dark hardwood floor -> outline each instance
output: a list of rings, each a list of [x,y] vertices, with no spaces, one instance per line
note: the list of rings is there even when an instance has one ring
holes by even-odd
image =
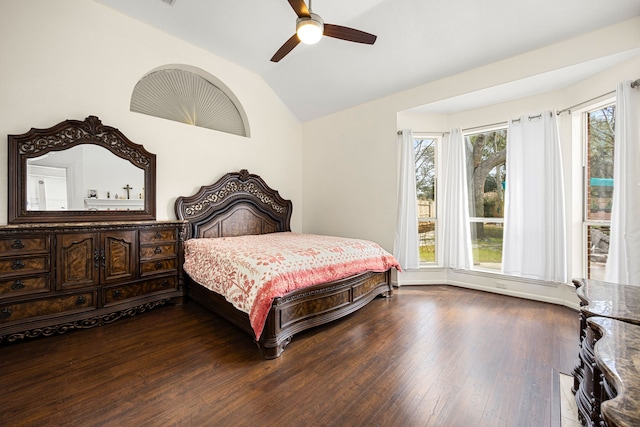
[[[576,362],[578,346],[578,314],[570,309],[554,305],[447,286],[402,287],[389,299],[377,299],[352,316],[298,335],[278,360],[263,360],[249,337],[191,301],[183,306],[165,307],[102,327],[57,336],[0,346],[0,422],[7,426],[431,426],[551,426],[552,370],[570,372]]]

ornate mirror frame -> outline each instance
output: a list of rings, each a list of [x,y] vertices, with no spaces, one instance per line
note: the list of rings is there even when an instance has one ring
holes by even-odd
[[[61,222],[155,220],[156,200],[155,196],[156,182],[156,155],[145,150],[143,146],[132,142],[117,129],[112,127],[103,125],[97,116],[89,116],[84,121],[66,120],[48,129],[33,129],[21,135],[8,135],[8,222],[12,224],[40,222]],[[27,210],[27,160],[41,156],[52,151],[62,151],[81,144],[92,144],[105,148],[117,156],[128,161],[144,171],[144,202],[142,210],[60,210],[56,211],[34,210]]]

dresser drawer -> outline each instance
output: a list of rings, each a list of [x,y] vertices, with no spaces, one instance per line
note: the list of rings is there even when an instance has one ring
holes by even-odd
[[[31,235],[27,237],[21,237],[17,236],[13,237],[6,236],[0,237],[0,256],[6,256],[49,252],[50,248],[50,239],[49,235]]]
[[[163,243],[165,244],[160,244],[148,246],[142,246],[140,249],[140,258],[143,260],[155,259],[160,258],[165,258],[168,256],[174,256],[177,252],[176,247],[176,243]]]
[[[177,269],[177,258],[171,258],[169,259],[163,259],[141,262],[140,267],[141,275],[144,276],[154,274],[164,273],[178,270]]]
[[[140,231],[140,244],[151,244],[163,242],[177,241],[177,230],[174,228],[168,228],[166,229],[144,230]]]
[[[96,308],[95,292],[85,292],[83,293],[62,296],[13,304],[5,304],[0,307],[0,324],[26,319],[34,319],[43,316],[49,316],[59,314],[69,314],[78,311],[82,311],[91,310]]]
[[[103,300],[105,306],[118,303],[130,299],[140,297],[146,295],[164,291],[173,291],[177,289],[177,280],[176,276],[169,276],[123,285],[110,287],[104,289]]]
[[[6,276],[25,275],[29,275],[37,273],[45,273],[49,272],[50,264],[50,259],[49,255],[44,255],[40,256],[28,256],[4,258],[0,259],[0,275]]]
[[[51,290],[50,275],[39,275],[41,276],[21,277],[9,280],[0,280],[0,299],[10,298],[16,296],[26,295],[47,292]]]

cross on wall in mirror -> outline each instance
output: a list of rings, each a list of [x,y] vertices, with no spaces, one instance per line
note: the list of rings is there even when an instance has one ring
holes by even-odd
[[[130,185],[128,184],[122,189],[125,189],[127,193],[127,199],[130,199],[130,190],[134,187],[130,187]]]

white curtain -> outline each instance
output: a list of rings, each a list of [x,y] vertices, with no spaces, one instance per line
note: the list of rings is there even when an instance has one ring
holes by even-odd
[[[468,186],[466,172],[466,159],[463,135],[461,129],[452,129],[444,139],[444,146],[446,150],[443,193],[440,198],[442,217],[441,215],[443,265],[450,268],[461,269],[472,269],[472,258],[468,200]]]
[[[510,122],[508,127],[505,202],[505,219],[503,249],[503,270],[504,274],[559,283],[568,282],[566,239],[565,206],[562,160],[555,113],[547,111],[535,116],[524,116]]]
[[[614,151],[614,185],[611,215],[610,242],[605,275],[605,280],[616,283],[640,285],[640,88],[632,88],[630,80],[618,84],[616,98],[615,134]]]
[[[410,269],[416,269],[420,267],[420,262],[418,238],[418,223],[415,166],[415,160],[413,136],[412,130],[406,129],[402,131],[400,138],[400,156],[398,192],[397,220],[394,247],[394,254],[401,266],[403,270]]]

